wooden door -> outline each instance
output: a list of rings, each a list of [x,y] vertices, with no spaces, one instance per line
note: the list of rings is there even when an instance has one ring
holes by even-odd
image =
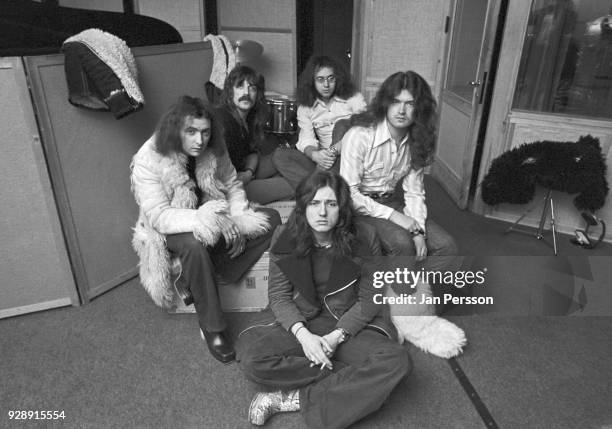
[[[456,0],[453,5],[448,34],[448,56],[444,82],[440,99],[440,120],[437,157],[432,173],[461,208],[467,208],[478,137],[483,111],[484,97],[492,70],[490,68],[498,22],[501,0]]]

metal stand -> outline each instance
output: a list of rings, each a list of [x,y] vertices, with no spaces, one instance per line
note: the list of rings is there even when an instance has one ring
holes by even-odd
[[[556,234],[554,209],[554,205],[552,197],[552,190],[548,188],[546,196],[543,199],[541,204],[543,204],[539,225],[535,233],[531,230],[524,229],[519,227],[519,222],[537,206],[535,205],[530,208],[521,215],[504,233],[505,234],[512,232],[516,232],[536,236],[534,237],[548,244],[544,239],[543,233],[548,213],[548,207],[550,206],[551,217],[550,224],[552,233],[553,243],[552,245],[555,257],[557,255]]]

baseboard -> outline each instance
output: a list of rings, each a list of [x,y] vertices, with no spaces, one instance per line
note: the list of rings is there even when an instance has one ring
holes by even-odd
[[[61,298],[55,300],[47,301],[39,303],[6,309],[0,311],[0,319],[17,316],[30,313],[35,312],[61,307],[70,306],[72,305],[70,298]]]
[[[135,277],[139,274],[139,270],[138,265],[129,269],[123,273],[117,276],[112,279],[94,287],[89,289],[88,294],[89,299],[92,299],[123,283]]]

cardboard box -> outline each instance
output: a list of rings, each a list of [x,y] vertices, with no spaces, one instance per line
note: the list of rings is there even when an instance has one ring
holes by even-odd
[[[281,217],[282,223],[286,222],[293,210],[295,206],[295,200],[289,200],[285,201],[278,201],[266,204],[264,207],[274,209],[278,211]]]
[[[229,312],[253,312],[262,310],[268,305],[268,297],[267,293],[268,285],[269,253],[265,251],[260,259],[243,277],[238,283],[230,284],[218,279],[217,281],[222,310]],[[172,307],[167,311],[170,313],[195,313],[194,305],[185,306],[175,293]]]

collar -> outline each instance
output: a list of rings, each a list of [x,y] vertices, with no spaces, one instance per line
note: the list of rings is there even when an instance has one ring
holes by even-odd
[[[327,106],[326,105],[324,101],[317,97],[313,105],[313,108],[317,106],[317,105],[321,105],[323,107]],[[346,100],[334,95],[331,98],[332,101],[342,103],[347,103],[347,100]]]
[[[389,128],[389,124],[386,118],[381,121],[376,125],[375,129],[374,142],[373,146],[376,147],[393,140],[390,133]],[[401,146],[407,143],[409,136],[408,132],[400,142],[400,146]]]
[[[313,278],[312,265],[310,255],[303,257],[293,254],[296,242],[295,236],[288,229],[284,229],[271,249],[272,253],[287,255],[276,263],[297,291],[298,289],[306,299],[313,305],[318,306]],[[347,285],[360,276],[361,268],[359,265],[349,258],[344,256],[334,256],[327,287],[328,287],[327,293],[331,293]]]

